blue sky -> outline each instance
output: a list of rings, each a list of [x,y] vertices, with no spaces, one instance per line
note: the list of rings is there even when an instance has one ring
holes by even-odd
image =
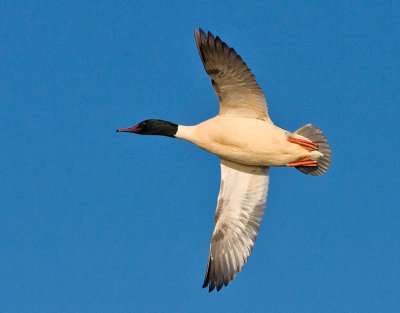
[[[395,1],[291,1],[219,2],[89,1],[83,2],[47,1],[1,1],[0,20],[0,103],[1,107],[0,202],[0,312],[194,312],[219,310],[225,312],[400,312],[400,273],[399,120],[400,112],[399,3]],[[186,125],[195,124],[217,114],[218,103],[195,47],[193,31],[197,26],[212,31],[237,50],[253,71],[267,98],[270,115],[276,124],[291,131],[310,121],[323,129],[333,149],[333,166],[323,177],[310,177],[288,168],[272,168],[267,208],[256,245],[248,263],[234,281],[220,292],[210,294],[202,288],[219,185],[219,159],[187,143],[169,138],[115,134],[115,128],[129,126],[146,118],[159,118]]]

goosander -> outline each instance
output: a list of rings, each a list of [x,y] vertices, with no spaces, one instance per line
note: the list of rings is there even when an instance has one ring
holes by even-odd
[[[269,181],[269,166],[293,167],[306,174],[316,176],[326,172],[331,162],[331,151],[326,139],[321,130],[309,123],[293,132],[285,130],[275,125],[269,117],[265,97],[250,69],[238,54],[217,36],[199,29],[193,33],[201,60],[219,100],[219,114],[195,126],[178,125],[167,121],[152,119],[143,121],[131,127],[117,129],[117,132],[125,132],[146,135],[161,135],[186,140],[207,151],[220,157],[221,167],[221,181],[214,221],[215,226],[212,234],[206,271],[203,288],[208,287],[210,292],[215,289],[218,291],[236,276],[246,262],[253,248],[265,210]]]

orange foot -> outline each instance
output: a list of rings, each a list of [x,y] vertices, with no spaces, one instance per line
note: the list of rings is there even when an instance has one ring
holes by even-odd
[[[308,157],[304,158],[295,162],[289,163],[286,165],[291,167],[304,166],[317,166],[318,164],[316,160],[312,160],[311,158]]]
[[[318,149],[318,145],[315,143],[311,141],[307,140],[299,139],[291,137],[288,137],[287,139],[289,142],[298,144],[308,151],[313,151]]]

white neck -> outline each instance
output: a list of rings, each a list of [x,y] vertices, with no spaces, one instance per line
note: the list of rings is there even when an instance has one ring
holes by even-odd
[[[196,126],[186,126],[180,125],[179,124],[177,133],[175,135],[176,138],[178,138],[186,140],[192,142],[194,137],[194,131]]]

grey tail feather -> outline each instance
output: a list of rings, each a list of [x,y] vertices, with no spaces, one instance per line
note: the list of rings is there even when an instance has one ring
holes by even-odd
[[[311,124],[307,124],[295,131],[295,133],[305,137],[318,145],[318,151],[325,155],[318,159],[318,163],[317,167],[298,166],[295,168],[304,173],[309,175],[316,176],[324,174],[328,169],[331,163],[331,150],[326,138],[320,129],[316,127]]]

